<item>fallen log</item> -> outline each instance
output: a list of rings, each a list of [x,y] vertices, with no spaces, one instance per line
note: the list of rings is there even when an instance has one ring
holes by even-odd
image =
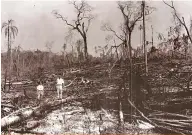
[[[192,116],[188,116],[180,114],[177,114],[164,112],[162,113],[151,114],[147,117],[152,118],[160,118],[171,119],[175,120],[173,119],[186,120],[192,120]]]
[[[180,123],[168,121],[164,122],[166,121],[156,120],[155,119],[156,122],[161,123],[165,125],[171,126],[173,127],[184,128],[188,128],[186,129],[192,128],[190,126],[182,123]]]
[[[191,126],[185,126],[183,125],[170,123],[161,121],[154,121],[159,125],[163,125],[164,127],[172,129],[180,132],[184,134],[187,134],[192,133],[191,130]]]
[[[76,99],[78,98],[76,98],[72,96],[73,97],[69,97],[65,99],[53,101],[51,102],[43,102],[40,106],[32,108],[32,107],[25,108],[12,113],[7,116],[3,117],[1,120],[1,129],[5,129],[6,127],[10,126],[27,119],[33,116],[36,116],[40,114],[38,113],[43,114],[45,114],[50,111],[52,111],[53,108],[58,106],[66,102],[71,101]]]
[[[192,120],[174,120],[170,119],[172,120],[168,119],[161,119],[155,118],[151,118],[149,119],[154,120],[165,121],[172,122],[181,123],[192,124]]]
[[[147,121],[149,123],[156,128],[159,132],[164,131],[171,133],[173,133],[185,135],[187,133],[185,132],[180,130],[172,127],[164,126],[166,125],[160,125],[158,122],[158,124],[154,122],[148,118],[134,105],[129,99],[130,98],[127,99],[130,105],[136,110],[143,120]]]
[[[18,122],[23,120],[24,119],[28,118],[33,115],[34,109],[32,108],[25,108],[23,111],[23,109],[16,112],[14,112],[10,114],[9,115],[2,118],[1,121],[1,127],[2,129],[6,127],[14,124]]]
[[[6,104],[5,104],[1,104],[1,107],[7,107],[10,108],[15,109],[18,108],[12,105]]]

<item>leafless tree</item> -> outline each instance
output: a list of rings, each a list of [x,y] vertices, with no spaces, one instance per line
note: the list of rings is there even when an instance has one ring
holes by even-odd
[[[172,9],[173,9],[173,13],[174,17],[176,17],[179,22],[185,29],[189,38],[189,39],[192,44],[192,36],[191,38],[190,33],[185,21],[184,17],[180,18],[178,13],[174,5],[173,1],[171,1],[171,4],[167,3],[168,2],[163,1],[164,3]]]
[[[131,80],[132,80],[132,49],[131,41],[132,37],[132,33],[135,27],[137,22],[142,20],[142,7],[141,2],[137,1],[138,2],[130,1],[121,1],[119,2],[118,3],[118,7],[120,10],[123,16],[124,20],[124,25],[126,37],[126,44],[128,48],[129,55],[130,69],[130,83],[131,85],[132,84]],[[148,6],[146,6],[145,13],[145,15],[147,15],[151,14],[154,9]],[[129,86],[131,87],[128,89],[132,90],[132,85]]]
[[[86,1],[81,1],[78,3],[77,1],[73,1],[69,3],[74,6],[74,7],[77,14],[77,15],[76,19],[72,21],[74,23],[70,23],[67,19],[68,18],[64,17],[55,10],[53,12],[54,16],[58,19],[62,19],[65,23],[67,25],[72,28],[72,29],[77,31],[81,36],[83,38],[84,44],[84,53],[86,60],[88,60],[88,56],[87,39],[87,33],[89,29],[89,27],[91,23],[91,22],[94,18],[93,14],[91,13],[93,9]]]

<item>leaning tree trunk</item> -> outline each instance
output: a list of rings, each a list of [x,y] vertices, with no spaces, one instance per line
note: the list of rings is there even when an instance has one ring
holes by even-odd
[[[190,33],[186,25],[184,25],[186,31],[190,41],[192,44],[192,39],[190,35]]]

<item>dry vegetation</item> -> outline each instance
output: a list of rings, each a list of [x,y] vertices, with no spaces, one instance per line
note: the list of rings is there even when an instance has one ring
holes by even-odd
[[[96,47],[96,52],[101,54],[100,57],[94,57],[87,53],[87,32],[93,17],[91,14],[92,8],[84,1],[78,5],[76,1],[72,3],[77,11],[77,19],[75,25],[70,24],[62,15],[55,11],[53,13],[55,17],[61,19],[69,26],[81,34],[83,40],[79,39],[73,46],[72,51],[67,52],[65,48],[70,46],[65,43],[62,48],[62,55],[55,54],[50,50],[54,42],[46,42],[47,51],[25,51],[19,46],[12,49],[10,41],[10,35],[8,35],[8,52],[1,54],[2,65],[1,108],[1,124],[2,134],[7,133],[16,134],[20,133],[41,134],[69,133],[84,134],[117,134],[121,133],[136,134],[164,134],[168,133],[177,134],[192,134],[192,128],[192,54],[190,49],[186,50],[185,46],[191,46],[191,43],[186,42],[186,38],[190,36],[184,18],[182,23],[187,31],[187,35],[183,35],[183,38],[177,30],[178,26],[169,31],[170,34],[178,34],[178,38],[173,36],[172,40],[164,39],[163,41],[161,33],[159,37],[162,43],[156,46],[152,46],[148,52],[142,53],[142,50],[132,48],[131,41],[131,35],[138,21],[142,21],[143,17],[139,2],[118,2],[118,7],[124,18],[125,25],[122,26],[122,35],[118,35],[109,25],[105,25],[104,30],[110,32],[122,41],[122,44],[102,47],[100,46]],[[57,99],[55,85],[55,81],[58,74],[61,74],[65,81],[66,90],[62,100]],[[38,81],[42,81],[46,91],[43,99],[39,102],[37,99],[36,87]],[[148,6],[145,8],[147,17],[155,9]],[[10,28],[12,21],[9,21],[3,25],[6,31]],[[172,2],[171,8],[173,8],[178,20],[180,21],[173,4]],[[16,27],[11,33],[19,32]],[[131,3],[132,5],[130,9],[126,8]],[[163,52],[167,47],[169,51]],[[84,23],[85,19],[89,23]],[[173,49],[169,49],[170,45]],[[147,61],[143,59],[147,57]],[[141,6],[144,7],[144,2]]]

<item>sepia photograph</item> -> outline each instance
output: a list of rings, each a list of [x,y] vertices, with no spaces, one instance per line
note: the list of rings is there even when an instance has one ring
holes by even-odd
[[[192,135],[192,1],[188,0],[172,0],[145,0],[141,1],[133,0],[130,1],[124,0],[10,0],[1,0],[1,135],[63,135],[67,134],[96,135],[113,135],[117,134],[130,135],[169,135]]]

